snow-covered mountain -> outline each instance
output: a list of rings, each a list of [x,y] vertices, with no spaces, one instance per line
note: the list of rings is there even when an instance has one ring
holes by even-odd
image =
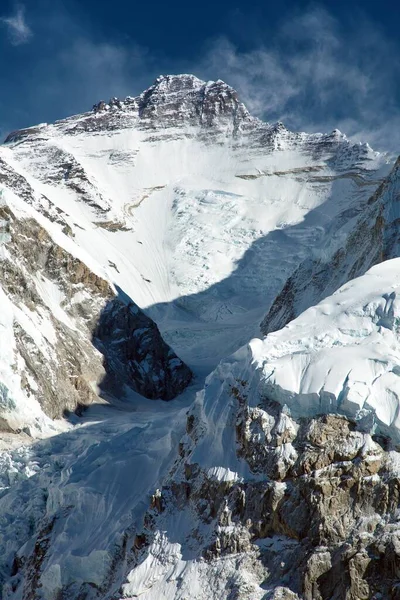
[[[11,133],[0,149],[0,328],[0,444],[0,583],[4,599],[37,600],[142,598],[146,600],[296,598],[321,599],[397,597],[400,559],[400,527],[397,523],[400,486],[398,358],[399,217],[399,165],[364,144],[354,144],[337,130],[327,134],[290,133],[281,123],[267,124],[251,116],[233,89],[223,82],[203,82],[191,75],[163,76],[138,97],[98,102],[85,114]]]

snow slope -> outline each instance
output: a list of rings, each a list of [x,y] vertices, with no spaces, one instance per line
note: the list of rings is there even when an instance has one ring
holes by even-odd
[[[162,77],[137,99],[127,99],[66,120],[12,134],[0,151],[0,157],[54,205],[70,229],[75,244],[95,261],[101,276],[123,288],[158,324],[165,339],[194,370],[209,371],[222,357],[248,341],[258,331],[258,323],[298,264],[308,257],[326,253],[325,240],[327,233],[340,246],[349,231],[343,224],[340,215],[351,207],[355,218],[389,169],[386,157],[373,152],[367,145],[353,145],[337,130],[328,135],[293,134],[280,125],[267,125],[251,117],[228,85],[220,82],[206,84],[191,76]]]
[[[400,310],[397,299],[400,283],[400,259],[392,259],[374,267],[363,276],[352,281],[342,287],[334,294],[308,310],[281,330],[266,337],[264,341],[254,339],[250,345],[253,365],[261,374],[261,388],[268,397],[288,406],[293,415],[298,416],[339,411],[357,419],[363,419],[369,414],[372,418],[368,426],[373,432],[377,424],[380,429],[398,442],[400,438],[400,348],[399,344],[400,324]]]
[[[206,420],[223,431],[227,420],[215,414],[224,404],[229,405],[230,388],[240,382],[245,382],[246,401],[254,407],[263,399],[277,402],[294,418],[315,416],[320,414],[341,413],[356,421],[362,431],[387,435],[398,444],[400,440],[400,390],[399,386],[400,360],[400,311],[398,300],[400,281],[400,259],[392,259],[375,266],[364,275],[347,283],[331,296],[310,308],[279,331],[270,334],[263,339],[255,339],[219,365],[215,372],[208,377],[202,402],[209,412]],[[209,454],[212,464],[228,464],[224,449],[235,444],[223,444],[218,458]],[[205,447],[211,442],[206,437],[203,442]],[[235,471],[235,459],[229,470]],[[210,433],[211,439],[215,432],[214,428]]]

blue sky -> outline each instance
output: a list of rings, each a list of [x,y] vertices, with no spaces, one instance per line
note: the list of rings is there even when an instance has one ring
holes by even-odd
[[[0,133],[88,110],[98,100],[116,96],[135,95],[150,85],[158,74],[191,72],[204,79],[223,79],[236,88],[251,111],[269,121],[282,120],[291,130],[328,131],[336,127],[355,139],[369,142],[376,149],[398,152],[400,148],[400,12],[392,0],[329,0],[314,2],[300,0],[248,1],[241,0],[148,2],[132,0],[27,0],[23,3],[4,0],[0,3]]]

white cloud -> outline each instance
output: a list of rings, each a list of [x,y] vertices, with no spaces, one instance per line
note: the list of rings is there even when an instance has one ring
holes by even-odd
[[[360,18],[355,27],[348,31],[325,10],[317,6],[307,11],[299,12],[286,19],[284,25],[276,31],[274,37],[251,51],[241,52],[225,36],[211,43],[202,60],[194,67],[200,75],[204,73],[207,78],[221,78],[237,89],[250,111],[269,121],[282,120],[290,128],[312,131],[327,131],[331,128],[341,128],[347,135],[376,144],[378,149],[400,150],[400,133],[398,126],[400,119],[400,108],[395,96],[399,95],[400,65],[396,59],[400,48],[389,40],[368,20]]]
[[[12,44],[16,46],[24,44],[28,42],[32,36],[32,31],[26,21],[25,14],[25,7],[22,5],[17,5],[15,13],[8,17],[1,17],[0,19],[1,23],[7,27],[10,40]]]

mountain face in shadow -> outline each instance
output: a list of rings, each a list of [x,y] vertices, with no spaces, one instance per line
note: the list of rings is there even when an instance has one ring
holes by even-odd
[[[14,431],[23,429],[32,434],[52,426],[51,419],[61,418],[65,412],[79,411],[99,399],[99,395],[118,393],[124,396],[124,386],[138,392],[147,398],[169,400],[181,393],[191,380],[191,372],[164,341],[155,323],[147,316],[118,288],[117,295],[110,283],[100,276],[68,246],[69,238],[64,235],[60,238],[67,248],[58,243],[37,219],[18,214],[17,210],[4,203],[0,208],[0,222],[5,233],[0,242],[2,257],[0,264],[1,331],[0,346],[0,421],[2,429]]]
[[[148,317],[126,296],[121,289],[117,287],[118,295],[108,300],[101,312],[94,330],[92,340],[95,347],[100,351],[104,358],[103,362],[106,374],[99,387],[103,393],[111,393],[117,396],[123,395],[125,385],[147,398],[170,400],[183,391],[191,381],[192,375],[190,370],[176,355],[163,339],[156,324]]]

